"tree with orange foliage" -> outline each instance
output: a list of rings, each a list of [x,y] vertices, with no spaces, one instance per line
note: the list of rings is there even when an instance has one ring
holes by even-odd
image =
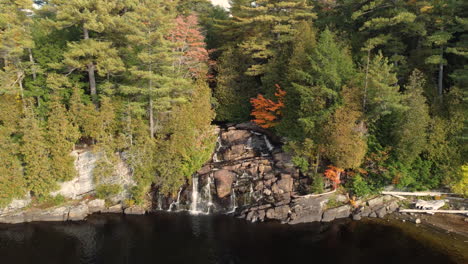
[[[284,107],[284,99],[286,92],[277,84],[275,83],[276,89],[275,95],[277,99],[277,103],[269,99],[266,99],[263,95],[259,94],[256,98],[252,98],[250,101],[253,107],[251,115],[255,117],[254,122],[258,125],[263,128],[269,128],[274,126],[278,124],[277,119],[281,116],[282,112],[281,112]]]
[[[333,185],[333,189],[336,189],[341,182],[340,179],[341,173],[345,171],[344,170],[340,168],[330,165],[326,171],[324,173],[325,177],[331,181]]]
[[[205,47],[205,38],[201,32],[199,25],[198,19],[196,15],[190,15],[186,17],[180,16],[175,19],[176,26],[171,31],[167,38],[175,44],[175,51],[179,54],[174,62],[175,69],[185,77],[199,78],[203,76],[207,73],[207,69],[209,57],[209,53]]]

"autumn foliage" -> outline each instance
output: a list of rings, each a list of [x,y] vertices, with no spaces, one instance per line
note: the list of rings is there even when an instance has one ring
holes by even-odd
[[[331,181],[333,185],[333,188],[336,189],[341,182],[340,180],[340,176],[341,174],[344,170],[337,167],[333,166],[330,165],[326,171],[324,173],[325,177]]]
[[[209,57],[209,53],[205,47],[205,38],[202,34],[199,25],[197,16],[193,15],[190,15],[186,17],[180,16],[176,18],[175,22],[176,26],[172,30],[168,38],[171,42],[175,43],[175,51],[180,54],[175,61],[175,66],[179,71],[186,70],[185,76],[188,77],[197,78],[202,76],[206,73]]]
[[[250,101],[253,107],[251,115],[255,117],[254,122],[263,128],[268,128],[272,127],[276,125],[278,120],[281,115],[281,112],[284,107],[284,99],[286,92],[276,83],[276,90],[275,95],[277,99],[277,103],[269,99],[266,99],[263,95],[259,94],[256,98],[252,98]]]

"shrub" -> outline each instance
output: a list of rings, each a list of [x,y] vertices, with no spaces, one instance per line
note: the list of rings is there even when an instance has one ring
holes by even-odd
[[[351,183],[350,189],[355,195],[359,197],[363,197],[372,193],[373,192],[373,188],[370,185],[361,175],[358,174],[352,178]]]
[[[316,174],[312,176],[313,182],[311,186],[311,193],[323,193],[324,191],[324,180],[322,175],[320,174]]]
[[[118,194],[121,192],[122,192],[122,186],[121,186],[117,184],[103,184],[96,187],[96,197],[100,199],[105,199]]]

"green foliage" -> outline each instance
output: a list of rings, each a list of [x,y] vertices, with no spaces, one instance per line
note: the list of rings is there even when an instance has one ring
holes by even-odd
[[[373,193],[373,190],[369,183],[360,175],[358,174],[352,177],[351,182],[349,189],[358,197],[364,197],[368,195]]]
[[[21,112],[21,104],[17,102],[13,96],[3,95],[0,98],[0,120],[0,201],[0,208],[10,203],[13,198],[20,198],[24,196],[26,192],[26,183],[24,178],[22,165],[19,156],[19,143],[16,135],[19,131],[19,123]]]
[[[322,174],[314,174],[312,177],[312,181],[313,181],[310,189],[311,193],[314,193],[319,194],[324,192],[324,176],[323,178]]]
[[[56,182],[53,180],[53,176],[49,159],[50,152],[45,135],[45,130],[33,111],[32,104],[28,102],[25,108],[25,117],[21,120],[22,144],[20,150],[23,156],[25,175],[25,180],[26,178],[28,188],[37,196],[43,196],[48,195],[49,192],[54,190],[57,186]]]
[[[383,55],[380,53],[371,60],[369,67],[368,80],[368,88],[365,95],[366,99],[365,109],[368,118],[371,122],[375,122],[383,116],[402,109],[401,100],[401,95],[399,92],[399,87],[397,84],[397,76],[393,71],[393,67]]]
[[[407,108],[398,119],[393,130],[396,135],[396,142],[395,151],[398,159],[409,164],[412,163],[425,148],[427,143],[427,129],[430,119],[428,106],[427,106],[425,97],[423,95],[423,88],[425,84],[424,77],[420,71],[415,70],[410,77],[409,84],[405,88],[406,90],[402,104]]]
[[[121,185],[117,184],[101,184],[96,187],[96,197],[100,199],[106,199],[110,197],[118,194],[122,192],[123,189]]]
[[[221,55],[218,64],[218,72],[217,85],[214,91],[214,96],[216,99],[216,120],[221,121],[227,121],[240,122],[248,120],[250,117],[250,98],[255,97],[258,93],[258,85],[253,77],[243,75],[243,72],[247,69],[246,66],[251,59],[241,54],[240,53],[239,49],[230,48]]]
[[[468,167],[467,165],[465,165],[461,167],[462,172],[462,176],[460,180],[454,184],[453,188],[454,192],[458,193],[466,197],[468,197]]]

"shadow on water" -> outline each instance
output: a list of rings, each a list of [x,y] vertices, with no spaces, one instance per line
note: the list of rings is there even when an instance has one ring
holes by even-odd
[[[415,239],[398,228],[387,225],[368,222],[334,222],[330,224],[308,224],[292,226],[275,223],[253,224],[226,216],[192,216],[188,214],[160,213],[147,216],[98,215],[90,216],[87,221],[72,223],[32,223],[0,226],[0,264],[78,264],[99,263],[122,264],[145,263],[218,263],[222,264],[299,263],[313,262],[334,263],[425,263],[468,263],[444,251],[440,251]]]

